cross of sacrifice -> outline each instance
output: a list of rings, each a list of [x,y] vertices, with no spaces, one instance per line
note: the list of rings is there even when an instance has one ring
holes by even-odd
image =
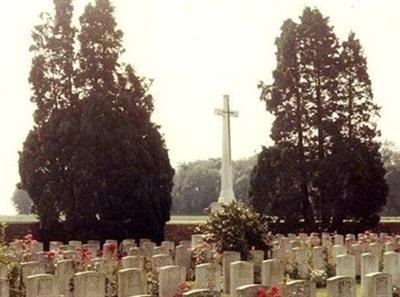
[[[236,200],[233,190],[233,178],[231,152],[231,144],[230,121],[230,117],[238,117],[238,111],[230,111],[229,100],[229,95],[223,95],[223,109],[215,109],[215,113],[223,117],[223,134],[222,149],[221,172],[221,190],[220,195],[218,199],[218,204],[223,203],[228,203]]]

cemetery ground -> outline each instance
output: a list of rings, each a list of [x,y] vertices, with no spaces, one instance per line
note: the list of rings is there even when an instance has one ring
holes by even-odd
[[[199,228],[185,240],[170,239],[157,243],[145,238],[119,241],[108,239],[103,241],[91,240],[84,242],[77,240],[69,240],[65,242],[50,241],[48,246],[37,240],[30,234],[11,242],[0,241],[0,297],[128,297],[145,295],[167,297],[199,296],[264,297],[388,297],[399,296],[398,289],[400,282],[400,235],[368,231],[358,234],[306,233],[273,234],[264,226],[263,217],[240,204],[233,204],[216,213],[211,213]],[[192,224],[193,217],[182,217],[182,224]]]

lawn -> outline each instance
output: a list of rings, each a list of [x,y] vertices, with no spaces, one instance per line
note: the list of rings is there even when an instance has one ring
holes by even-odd
[[[327,292],[325,288],[319,288],[316,293],[316,297],[325,297],[327,296]],[[360,288],[361,288],[360,284],[357,284],[356,287],[356,296],[361,296],[361,293]]]
[[[197,224],[204,223],[207,217],[206,215],[171,215],[171,220],[167,223],[172,224]],[[34,223],[38,221],[35,215],[0,215],[0,222],[9,223]],[[392,216],[393,217],[382,217],[380,222],[394,222],[392,223],[400,222],[400,217],[396,217]]]

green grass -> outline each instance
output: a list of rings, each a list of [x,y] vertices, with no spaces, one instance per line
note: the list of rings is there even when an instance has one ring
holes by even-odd
[[[6,215],[0,215],[0,222],[3,223],[12,223],[29,224],[33,223],[38,222],[38,220],[35,215],[18,215],[14,216]]]
[[[325,297],[327,296],[327,292],[326,288],[318,288],[316,293],[316,297]],[[356,288],[356,296],[361,296],[361,289],[360,284],[357,283]]]
[[[0,215],[0,222],[3,223],[14,223],[29,224],[33,223],[38,222],[38,220],[35,215]],[[171,215],[171,220],[167,223],[172,224],[177,224],[175,223],[184,224],[199,224],[204,223],[207,217],[208,216],[181,216]]]
[[[170,221],[166,224],[200,224],[205,222],[208,216],[202,215],[172,215]],[[38,221],[35,215],[0,215],[0,222],[7,223],[28,223],[26,224],[33,223],[38,222]],[[400,222],[400,217],[396,217],[392,216],[393,217],[382,217],[380,222],[389,223],[396,223]]]
[[[176,223],[183,224],[201,224],[205,222],[207,218],[207,216],[201,216],[179,215],[173,215],[172,214],[171,219],[167,224],[178,224]]]

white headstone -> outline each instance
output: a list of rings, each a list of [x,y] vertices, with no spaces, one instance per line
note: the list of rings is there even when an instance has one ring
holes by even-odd
[[[197,247],[203,243],[204,242],[203,237],[203,235],[201,234],[192,234],[191,239],[191,248],[193,249]]]
[[[368,286],[366,276],[368,274],[379,272],[379,263],[377,258],[371,253],[365,253],[361,255],[361,295],[364,296],[367,294]]]
[[[133,268],[145,269],[144,268],[145,259],[144,256],[126,256],[122,258],[121,259],[121,263],[122,269]]]
[[[49,246],[49,251],[53,251],[57,252],[63,245],[63,243],[59,241],[50,241]]]
[[[312,264],[314,269],[325,269],[324,250],[325,249],[321,246],[314,246],[312,250]]]
[[[383,272],[390,274],[392,278],[392,283],[398,287],[400,287],[400,254],[396,252],[390,251],[392,252],[385,252],[383,256],[383,265],[384,267]]]
[[[130,268],[126,269],[118,270],[118,297],[127,297],[131,296],[144,294],[146,293],[147,279],[146,274],[143,270],[136,268]]]
[[[41,274],[45,274],[46,270],[46,267],[44,263],[34,262],[24,262],[22,263],[21,264],[21,268],[23,280],[24,284],[25,283],[27,279],[27,277],[34,275]]]
[[[336,264],[337,262],[336,269],[336,275],[339,276],[346,276],[355,278],[356,276],[356,269],[355,256],[347,254],[345,255],[340,255],[336,257]]]
[[[288,297],[309,297],[306,292],[306,285],[304,280],[294,280],[286,283],[285,288],[285,296]]]
[[[230,292],[230,264],[237,261],[240,261],[240,254],[239,252],[231,251],[227,251],[223,252],[222,262],[223,276],[223,290],[224,294],[229,294]]]
[[[171,241],[163,241],[161,244],[161,246],[166,248],[168,253],[170,253],[174,251],[175,249],[175,242]]]
[[[67,243],[71,246],[73,246],[76,248],[74,249],[78,249],[82,248],[82,242],[80,241],[74,240],[72,240]]]
[[[142,238],[140,239],[139,240],[139,247],[142,247],[143,243],[146,242],[151,242],[151,240],[147,238]]]
[[[159,269],[159,297],[174,297],[179,291],[179,285],[186,281],[186,270],[184,267],[176,266],[166,266]]]
[[[284,282],[285,277],[284,272],[285,274],[285,266],[283,262],[279,260],[275,259],[269,259],[271,260],[266,260],[262,262],[261,284],[267,286],[275,286],[281,288]]]
[[[53,297],[57,296],[57,286],[55,276],[50,274],[38,274],[27,277],[26,284],[26,297]]]
[[[8,297],[10,296],[9,285],[9,280],[7,279],[0,278],[0,296],[3,297]]]
[[[369,251],[378,259],[379,262],[381,260],[383,248],[382,247],[379,243],[375,242],[374,243],[370,243],[368,246]]]
[[[92,245],[96,250],[96,251],[100,249],[101,245],[100,241],[96,240],[90,240],[86,243]]]
[[[183,294],[182,296],[185,297],[221,297],[221,292],[219,291],[214,291],[206,289],[194,289],[196,290],[191,290],[184,293]]]
[[[74,297],[105,297],[105,276],[103,273],[91,271],[85,271],[87,272],[82,272],[74,274]]]
[[[169,252],[167,248],[162,246],[155,246],[153,249],[153,257],[154,255],[165,254],[169,254]]]
[[[261,275],[261,264],[264,259],[264,251],[262,250],[251,250],[249,253],[249,262],[255,263],[254,264],[255,282],[258,283],[260,283]]]
[[[335,234],[334,237],[334,245],[344,245],[344,239],[343,235],[339,234]]]
[[[143,256],[144,258],[145,254],[143,248],[139,247],[132,247],[128,249],[128,256]]]
[[[268,288],[269,287],[257,284],[249,284],[251,285],[246,285],[238,287],[236,290],[237,297],[253,297],[258,296],[258,293],[260,289],[262,289],[266,291]]]
[[[367,274],[366,278],[367,280],[367,297],[392,297],[393,293],[392,280],[390,275],[386,273],[377,272],[375,273]]]
[[[59,292],[60,295],[64,295],[66,297],[73,297],[73,293],[71,289],[71,285],[75,271],[74,270],[74,260],[62,260],[57,262],[56,267],[55,275],[56,277],[57,285]]]
[[[351,247],[351,255],[352,253],[355,257],[356,272],[356,276],[360,276],[361,274],[361,256],[362,252],[361,248],[359,244],[353,244]]]
[[[165,266],[170,266],[173,264],[173,260],[169,255],[165,254],[160,254],[152,256],[151,261],[152,261],[152,265],[154,269],[158,269]]]
[[[385,246],[385,252],[388,252],[395,251],[394,243],[391,241],[390,242],[386,242],[384,246]]]
[[[241,286],[246,285],[253,284],[254,282],[254,264],[250,262],[244,261],[238,261],[230,264],[230,296],[233,297],[238,297],[236,289]]]
[[[356,297],[356,283],[355,278],[344,276],[335,276],[337,277],[328,278],[327,281],[327,297]]]
[[[0,263],[0,279],[7,279],[8,277],[8,270],[7,265],[6,265],[2,263]]]
[[[147,259],[151,259],[151,258],[153,255],[153,250],[156,245],[154,242],[146,241],[147,242],[143,242],[141,247],[142,247],[144,254],[144,255]]]
[[[336,257],[340,255],[344,255],[347,254],[347,250],[346,246],[337,244],[332,246],[332,256],[334,260],[335,265],[336,263]]]
[[[175,252],[175,265],[185,267],[188,272],[191,267],[191,251],[190,247],[184,245],[180,245],[176,247]]]
[[[308,265],[306,257],[306,249],[302,247],[297,247],[293,249],[295,261],[298,271],[300,278],[304,278],[304,280],[307,276],[308,270]]]
[[[221,289],[221,269],[220,265],[216,264],[206,263],[204,264],[196,265],[195,272],[195,284],[196,288],[201,289],[207,289],[215,291],[220,291]]]

